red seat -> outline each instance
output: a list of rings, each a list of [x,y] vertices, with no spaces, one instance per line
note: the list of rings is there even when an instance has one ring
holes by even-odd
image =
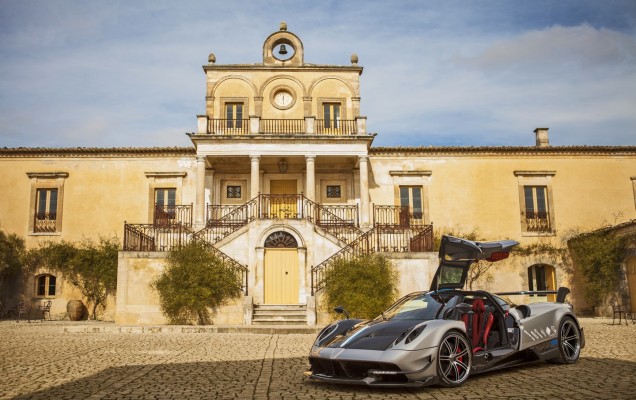
[[[485,305],[482,299],[474,299],[472,306],[472,313],[462,315],[462,319],[466,326],[466,330],[472,343],[473,353],[481,350],[485,350],[487,346],[489,333],[493,323],[494,317],[492,313],[486,311]]]

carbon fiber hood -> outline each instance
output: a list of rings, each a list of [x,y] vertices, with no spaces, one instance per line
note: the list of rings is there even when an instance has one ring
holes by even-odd
[[[419,323],[424,322],[421,320],[402,320],[398,319],[386,320],[378,319],[362,322],[357,324],[342,334],[336,336],[328,343],[323,347],[353,349],[380,350],[385,350],[391,346],[396,339]]]

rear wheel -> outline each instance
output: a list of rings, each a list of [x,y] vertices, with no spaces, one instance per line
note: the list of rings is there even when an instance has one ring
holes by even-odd
[[[558,336],[559,356],[551,359],[549,361],[560,364],[571,364],[576,362],[580,356],[581,346],[581,336],[580,331],[575,321],[569,317],[565,317],[560,321]]]
[[[447,387],[459,386],[469,377],[472,360],[472,354],[469,342],[464,335],[456,331],[450,331],[444,335],[438,349],[437,366],[437,374],[440,385]]]

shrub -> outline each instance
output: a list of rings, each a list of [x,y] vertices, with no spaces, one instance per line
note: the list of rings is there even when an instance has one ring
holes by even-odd
[[[357,258],[352,260],[340,260],[331,268],[325,271],[325,304],[330,310],[339,305],[345,307],[352,317],[369,319],[378,315],[394,302],[397,294],[396,286],[397,276],[389,260],[383,256],[376,254]]]
[[[571,240],[568,244],[571,252],[571,256],[577,268],[585,279],[585,300],[596,306],[600,306],[607,297],[618,290],[621,274],[621,262],[624,257],[624,252],[627,242],[635,237],[619,236],[607,231],[602,231],[585,234]]]
[[[211,324],[210,310],[215,310],[230,299],[239,297],[242,293],[240,273],[226,265],[223,260],[212,253],[206,244],[199,242],[192,242],[186,245],[170,251],[167,261],[167,266],[161,275],[153,282],[153,286],[159,293],[161,308],[171,324],[190,324],[196,322],[201,325]]]

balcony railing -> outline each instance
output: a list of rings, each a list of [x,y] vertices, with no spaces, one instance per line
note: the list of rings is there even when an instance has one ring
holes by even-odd
[[[316,127],[316,134],[325,135],[355,135],[357,132],[356,120],[331,120],[317,119],[315,129]]]
[[[547,212],[526,212],[526,231],[531,232],[546,233],[551,232],[551,225],[549,213]]]
[[[249,119],[208,119],[208,131],[210,134],[227,135],[245,135],[250,133],[250,123]]]
[[[202,234],[206,236],[206,240],[212,243],[216,243],[255,219],[305,219],[315,224],[344,242],[348,243],[361,233],[358,227],[358,210],[357,205],[324,205],[313,202],[301,194],[280,195],[276,194],[261,194],[243,205],[208,205],[206,229]]]
[[[424,219],[422,212],[412,212],[409,207],[403,206],[381,205],[373,205],[373,218],[375,226],[386,227],[394,227],[398,226],[403,228],[415,226],[421,226],[426,225]]]
[[[287,119],[283,120],[279,119],[260,119],[260,134],[300,134],[305,133],[305,119]]]
[[[159,226],[166,226],[180,224],[188,227],[192,226],[193,205],[160,205],[156,204],[154,210],[153,224]]]
[[[350,120],[333,120],[317,119],[314,117],[306,117],[303,119],[265,119],[258,117],[251,117],[248,119],[222,119],[209,118],[204,115],[199,117],[198,130],[198,134],[229,135],[318,135],[339,136],[366,135],[366,117],[360,117]]]
[[[57,228],[57,213],[54,212],[50,213],[35,212],[33,232],[42,233],[52,233],[56,232]]]

